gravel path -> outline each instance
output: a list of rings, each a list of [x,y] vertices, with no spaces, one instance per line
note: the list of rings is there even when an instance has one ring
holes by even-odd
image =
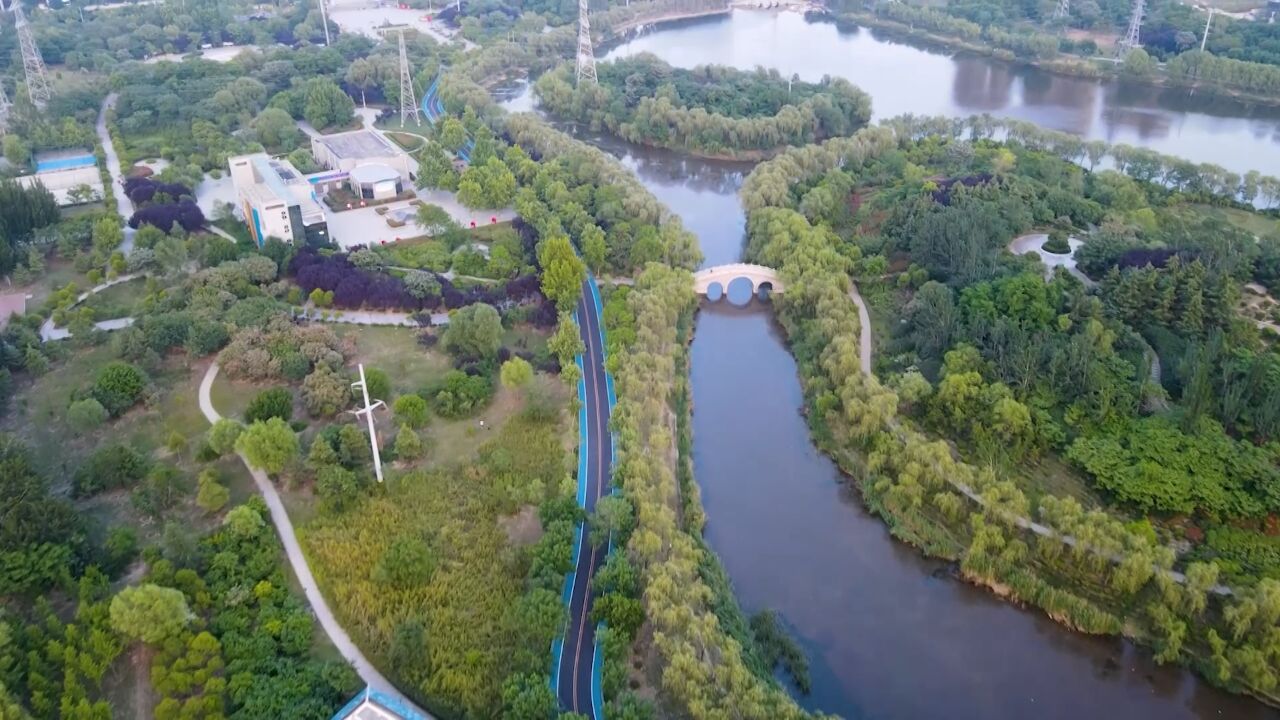
[[[342,656],[351,664],[363,681],[376,691],[390,695],[425,717],[433,720],[433,716],[420,709],[396,689],[365,657],[338,622],[320,591],[298,542],[294,528],[277,490],[264,471],[253,468],[242,455],[242,460],[252,476],[270,511],[271,519],[284,546],[287,558],[321,627]],[[200,384],[198,399],[201,411],[211,424],[222,418],[211,401],[211,387],[219,371],[219,365],[215,362],[209,366]]]

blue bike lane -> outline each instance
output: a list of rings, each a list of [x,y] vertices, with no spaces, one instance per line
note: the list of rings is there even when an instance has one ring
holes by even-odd
[[[576,360],[582,373],[578,388],[580,435],[577,502],[588,514],[593,512],[599,499],[612,491],[611,475],[616,440],[609,429],[609,416],[616,402],[613,380],[605,368],[605,337],[602,322],[603,310],[598,288],[590,275],[583,284],[583,291],[575,315],[585,350]],[[553,648],[554,664],[552,682],[562,708],[599,720],[604,719],[601,680],[601,652],[597,638],[598,625],[591,620],[592,579],[613,548],[592,547],[587,538],[586,523],[580,523],[576,531],[573,555],[573,569],[566,579],[562,595],[569,614],[564,637],[556,641]]]

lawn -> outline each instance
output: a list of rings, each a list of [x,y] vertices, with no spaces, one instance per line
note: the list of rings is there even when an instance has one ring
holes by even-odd
[[[123,443],[155,459],[176,465],[187,476],[191,501],[194,497],[195,476],[206,467],[193,459],[209,426],[198,407],[197,392],[206,364],[192,364],[184,354],[170,357],[151,377],[155,400],[151,404],[141,403],[123,415],[89,432],[78,432],[69,427],[64,418],[73,393],[90,386],[99,368],[115,356],[108,345],[77,350],[43,376],[19,381],[8,411],[0,422],[0,429],[18,436],[30,447],[34,462],[51,481],[56,491],[67,492],[74,472],[98,447],[111,443]],[[103,493],[77,502],[82,511],[106,524],[128,524],[137,527],[143,542],[159,538],[160,524],[137,516],[126,490]],[[225,458],[214,465],[231,491],[233,502],[243,500],[253,492],[248,474],[235,458]],[[209,527],[217,520],[204,515],[192,502],[184,502],[168,514],[167,519],[176,519],[190,527]],[[173,454],[164,445],[174,431],[184,437],[186,449]]]
[[[392,130],[385,130],[386,136],[395,142],[405,150],[412,153],[422,146],[424,141],[416,135],[406,132],[400,132]]]
[[[27,301],[27,312],[37,312],[52,293],[64,287],[69,283],[73,283],[82,291],[89,288],[90,284],[85,274],[75,270],[71,261],[53,255],[46,257],[46,270],[40,277],[20,290],[31,296]]]
[[[1207,216],[1223,219],[1241,229],[1260,237],[1275,233],[1280,232],[1280,219],[1236,208],[1226,208],[1214,206],[1196,204],[1187,206],[1187,212],[1197,219]]]
[[[418,331],[410,328],[365,326],[334,324],[333,331],[341,337],[352,337],[357,351],[356,355],[349,363],[353,368],[356,362],[364,363],[366,369],[376,368],[386,372],[396,393],[416,392],[439,381],[451,367],[450,359],[437,349],[429,349],[421,345],[417,339]]]
[[[87,298],[82,306],[94,309],[94,319],[98,321],[126,317],[135,314],[137,306],[145,296],[147,283],[146,278],[138,278],[133,280],[114,285]]]

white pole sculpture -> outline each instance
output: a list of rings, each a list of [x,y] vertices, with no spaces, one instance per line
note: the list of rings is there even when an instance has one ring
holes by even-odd
[[[367,421],[376,478],[379,483],[383,482],[383,477],[380,457],[372,411],[380,406],[386,407],[382,400],[377,400],[371,403],[364,372],[363,364],[358,364],[360,381],[352,383],[352,387],[359,387],[363,395],[364,407],[350,412],[358,416],[364,415]]]

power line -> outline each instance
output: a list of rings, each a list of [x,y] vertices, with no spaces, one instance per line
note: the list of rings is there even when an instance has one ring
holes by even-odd
[[[1070,14],[1070,0],[1058,0],[1053,16],[1054,19],[1062,19],[1069,18]]]

